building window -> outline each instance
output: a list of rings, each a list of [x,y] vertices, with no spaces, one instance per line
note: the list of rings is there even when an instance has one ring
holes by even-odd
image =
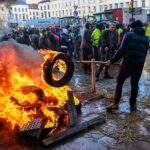
[[[62,13],[64,17],[64,9],[62,12]]]
[[[124,3],[120,3],[120,8],[123,8],[124,7]]]
[[[100,12],[102,12],[103,11],[102,6],[101,4],[99,7]]]
[[[25,15],[23,13],[23,21],[25,21]]]
[[[42,12],[41,14],[41,18],[44,18],[44,16]]]
[[[15,7],[14,9],[15,13],[17,10]]]
[[[129,4],[131,3],[127,2],[126,3],[126,7],[129,8]]]
[[[68,17],[68,10],[66,10],[66,14]]]
[[[20,8],[18,8],[19,13],[20,12]]]
[[[94,12],[96,12],[96,6],[94,6]]]
[[[50,8],[50,5],[47,6],[49,11]]]
[[[138,3],[137,5],[137,1],[134,1],[134,7],[137,7]]]
[[[44,10],[46,10],[46,6],[44,4]]]
[[[145,7],[145,0],[142,0],[142,7]]]
[[[114,8],[118,8],[118,3],[115,3],[114,6]]]
[[[91,10],[90,5],[88,8],[88,11],[90,14]]]
[[[107,5],[104,5],[104,9],[107,10]]]
[[[27,13],[27,8],[25,8],[25,9]]]
[[[24,12],[24,8],[22,8],[22,12]]]
[[[16,20],[18,20],[18,15],[16,13],[15,16]]]
[[[109,9],[112,9],[112,4],[109,4]]]
[[[72,12],[70,8],[70,17],[72,14]]]
[[[49,11],[48,13],[49,19],[51,17],[51,13]]]
[[[38,12],[36,12],[37,17],[38,16]]]
[[[45,12],[45,18],[47,18],[47,12],[45,10],[44,14]]]
[[[41,5],[41,10],[43,10],[42,6]]]

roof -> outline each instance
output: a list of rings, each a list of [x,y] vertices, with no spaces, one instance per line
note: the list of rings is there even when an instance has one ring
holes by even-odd
[[[28,4],[30,10],[31,9],[38,9],[38,5],[36,4]]]
[[[43,3],[50,2],[50,0],[42,0],[38,3]]]

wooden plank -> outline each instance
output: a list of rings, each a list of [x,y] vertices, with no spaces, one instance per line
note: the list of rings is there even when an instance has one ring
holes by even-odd
[[[92,126],[97,124],[101,124],[105,123],[105,119],[99,116],[97,116],[87,121],[82,122],[78,124],[74,127],[72,127],[63,132],[58,134],[51,137],[45,138],[47,139],[42,140],[42,143],[46,146],[51,145],[49,144],[53,144],[69,137],[86,129]]]
[[[76,125],[78,120],[77,112],[74,100],[73,92],[71,91],[69,91],[67,92],[68,96],[67,107],[69,118],[69,127],[72,127]]]

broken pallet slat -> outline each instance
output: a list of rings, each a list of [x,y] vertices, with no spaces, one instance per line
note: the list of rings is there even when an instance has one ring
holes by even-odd
[[[84,130],[94,125],[99,124],[105,123],[105,119],[99,116],[97,116],[89,120],[78,124],[74,127],[72,127],[61,133],[53,136],[51,137],[46,138],[42,140],[43,144],[46,146],[50,145],[51,144],[55,143],[59,141],[67,138],[77,133],[79,133],[79,132]]]
[[[68,95],[67,108],[69,120],[69,127],[72,127],[76,125],[78,120],[78,117],[76,108],[74,100],[73,92],[72,91],[68,91],[67,93]]]

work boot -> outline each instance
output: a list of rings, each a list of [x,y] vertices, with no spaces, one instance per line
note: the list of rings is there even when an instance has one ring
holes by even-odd
[[[130,111],[132,112],[137,110],[137,106],[135,105],[130,105]]]
[[[107,111],[110,112],[113,110],[117,110],[119,108],[118,105],[119,105],[118,102],[117,103],[114,99],[111,104],[107,106],[106,107]]]

